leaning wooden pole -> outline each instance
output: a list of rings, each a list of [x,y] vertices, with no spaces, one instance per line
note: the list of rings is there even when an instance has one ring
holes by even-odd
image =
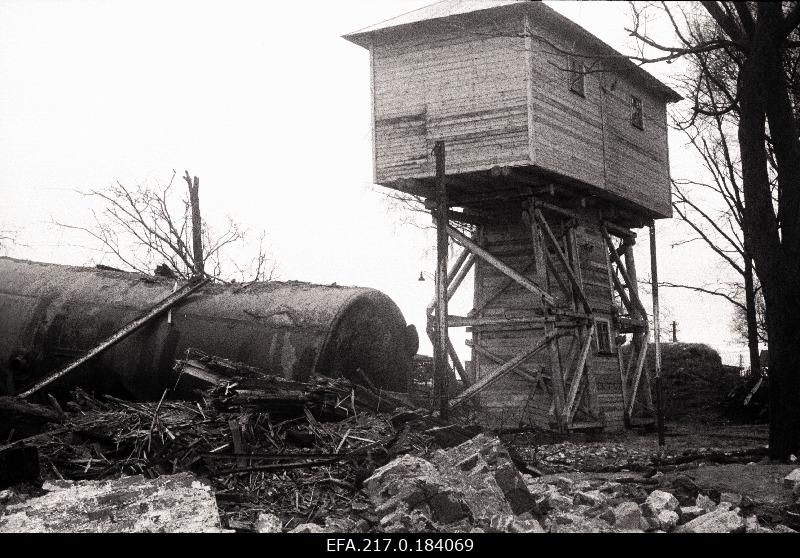
[[[44,378],[22,393],[17,395],[21,398],[27,398],[48,385],[65,376],[82,365],[135,332],[150,321],[193,293],[209,282],[208,277],[197,281],[188,283],[177,291],[170,294],[143,316],[132,321],[84,355],[63,368]]]
[[[649,227],[650,241],[651,276],[652,288],[653,310],[653,324],[655,359],[655,373],[656,407],[659,446],[665,446],[664,427],[663,400],[661,376],[660,328],[659,315],[659,303],[656,248],[655,225],[654,220]]]
[[[438,394],[439,402],[440,416],[444,419],[448,418],[449,410],[449,403],[448,396],[449,392],[447,364],[448,354],[448,298],[447,294],[448,284],[447,272],[448,242],[448,206],[445,171],[445,145],[443,141],[436,141],[434,149],[434,153],[436,165],[437,203],[437,210],[435,216],[437,235],[436,301],[436,325],[434,351],[434,380],[435,386],[434,393]]]

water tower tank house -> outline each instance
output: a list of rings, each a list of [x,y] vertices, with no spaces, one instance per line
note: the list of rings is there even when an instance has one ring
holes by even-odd
[[[655,419],[646,359],[649,320],[639,296],[632,248],[637,229],[671,216],[666,106],[682,97],[581,27],[540,2],[503,0],[444,0],[344,36],[370,51],[372,96],[374,181],[382,186],[421,197],[437,219],[438,229],[464,250],[444,273],[445,250],[441,250],[438,297],[429,309],[429,332],[438,354],[448,353],[465,389],[447,401],[447,409],[470,409],[485,423],[503,427],[542,426],[560,430],[598,428],[610,430]],[[464,317],[440,312],[471,268],[474,272],[474,308]],[[467,327],[471,333],[472,367],[461,364],[447,337],[447,327]],[[623,337],[631,342],[623,352]]]

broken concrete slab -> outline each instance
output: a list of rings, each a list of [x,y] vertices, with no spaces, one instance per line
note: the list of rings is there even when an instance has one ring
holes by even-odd
[[[502,442],[497,437],[481,433],[467,441],[446,451],[438,452],[431,461],[442,471],[450,471],[457,469],[470,475],[484,473],[489,469],[514,514],[520,514],[530,511],[535,505],[534,499],[527,487],[525,481]]]
[[[507,528],[507,532],[516,533],[544,533],[545,531],[540,522],[527,514],[529,517],[523,516],[514,518]]]
[[[784,477],[784,485],[788,488],[792,489],[798,484],[800,484],[800,468],[795,468],[797,469],[792,470],[789,474]]]
[[[671,531],[677,526],[679,519],[679,515],[674,511],[664,509],[659,512],[655,518],[658,524],[658,529],[667,532]]]
[[[653,490],[644,502],[642,509],[643,513],[651,517],[657,517],[661,511],[670,511],[674,512],[679,509],[680,505],[678,499],[673,495],[671,493],[660,490]]]
[[[704,494],[698,494],[698,495],[695,501],[695,505],[701,508],[707,512],[713,511],[717,508],[717,504],[711,498]]]
[[[4,516],[0,518],[0,532],[222,532],[214,491],[189,472],[149,479],[139,475],[101,481],[61,481],[44,483],[48,493],[7,507]]]
[[[771,533],[774,531],[761,525],[760,524],[756,516],[752,515],[745,518],[745,533]]]
[[[721,510],[709,512],[677,528],[675,532],[698,533],[736,533],[745,531],[745,520],[734,510]]]
[[[597,518],[588,518],[580,513],[570,512],[555,512],[549,515],[545,522],[550,533],[595,533],[610,532],[614,531],[613,527],[604,520]]]
[[[720,495],[720,503],[725,502],[731,503],[733,507],[741,506],[743,498],[742,494],[730,492],[722,492]]]
[[[393,496],[399,492],[408,479],[415,478],[423,479],[437,475],[437,468],[427,460],[409,454],[405,454],[376,470],[364,483],[371,498],[376,499],[381,499],[387,496]]]
[[[641,521],[641,511],[638,504],[632,502],[622,502],[613,509],[614,516],[615,518],[614,527],[620,530],[639,530]]]
[[[592,506],[594,506],[603,502],[606,500],[605,496],[601,494],[599,490],[589,490],[587,491],[579,491],[575,493],[574,500],[576,504],[582,504]]]
[[[430,524],[454,529],[466,520],[481,528],[496,531],[507,531],[516,516],[537,507],[536,502],[506,450],[498,438],[481,434],[453,448],[437,451],[429,461],[418,457],[404,455],[379,468],[365,482],[370,499],[376,507],[375,512],[381,517],[380,524],[383,529],[391,531],[421,530]],[[521,524],[520,528],[534,528]]]
[[[681,521],[686,522],[690,521],[710,511],[699,506],[695,505],[693,506],[682,506],[680,509],[680,513]]]
[[[276,515],[262,512],[257,515],[255,526],[255,530],[259,533],[282,533],[282,521]]]
[[[290,533],[326,533],[325,529],[321,526],[313,523],[305,523],[299,525],[293,529],[288,532]]]

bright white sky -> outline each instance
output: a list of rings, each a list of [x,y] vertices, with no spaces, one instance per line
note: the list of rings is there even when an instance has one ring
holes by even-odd
[[[17,245],[6,246],[3,253],[14,257],[77,265],[102,261],[88,239],[52,225],[52,221],[80,224],[90,220],[88,203],[74,190],[105,187],[117,180],[127,185],[168,180],[174,169],[200,176],[203,213],[212,223],[229,215],[254,229],[266,228],[281,279],[374,287],[390,295],[421,332],[421,352],[431,353],[424,332],[424,309],[433,292],[433,281],[417,282],[420,271],[434,272],[434,234],[406,223],[371,182],[369,59],[367,51],[340,38],[346,33],[425,5],[432,0],[358,0],[287,2],[239,1],[86,1],[2,0],[0,12],[0,229],[18,230]],[[736,362],[744,348],[730,344],[729,305],[707,297],[664,288],[661,309],[665,322],[677,320],[679,340],[708,343],[725,353],[723,360]],[[707,251],[697,247],[670,248],[680,234],[674,223],[659,221],[659,273],[662,280],[713,282],[726,270]],[[588,2],[548,2],[555,8],[622,52],[631,52],[631,41],[624,29],[630,20],[626,3]],[[673,177],[696,174],[682,138],[674,133],[670,139]],[[640,276],[650,275],[646,228],[641,231],[636,258]],[[454,303],[456,313],[472,296],[467,290]],[[667,81],[672,67],[649,69]]]

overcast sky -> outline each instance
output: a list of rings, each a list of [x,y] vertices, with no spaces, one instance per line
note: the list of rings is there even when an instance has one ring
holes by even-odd
[[[117,180],[125,184],[163,183],[186,169],[200,177],[203,213],[210,222],[220,222],[227,214],[255,230],[264,228],[282,279],[374,287],[394,298],[410,322],[424,332],[424,309],[433,292],[433,281],[417,282],[420,271],[434,272],[434,234],[408,222],[409,215],[393,210],[371,179],[369,52],[340,38],[343,34],[427,4],[432,0],[358,0],[287,2],[72,1],[0,0],[0,229],[17,230],[17,242],[2,249],[8,256],[74,265],[118,264],[94,250],[88,238],[52,225],[53,221],[80,225],[90,220],[89,204],[75,189],[103,188]],[[661,291],[664,321],[677,320],[679,340],[709,343],[735,361],[744,349],[732,343],[729,305],[710,298],[672,290]],[[673,222],[659,221],[659,274],[663,280],[713,282],[726,273],[709,252],[697,246],[671,248],[682,233]],[[631,41],[624,29],[630,19],[626,3],[586,2],[547,2],[622,52],[631,52]],[[681,136],[671,131],[670,144],[673,176],[690,176],[697,171]],[[642,229],[636,255],[640,276],[650,274],[646,229]],[[668,83],[675,66],[649,69]],[[453,304],[465,308],[472,296],[467,288]],[[421,351],[430,354],[430,342],[422,338]]]

